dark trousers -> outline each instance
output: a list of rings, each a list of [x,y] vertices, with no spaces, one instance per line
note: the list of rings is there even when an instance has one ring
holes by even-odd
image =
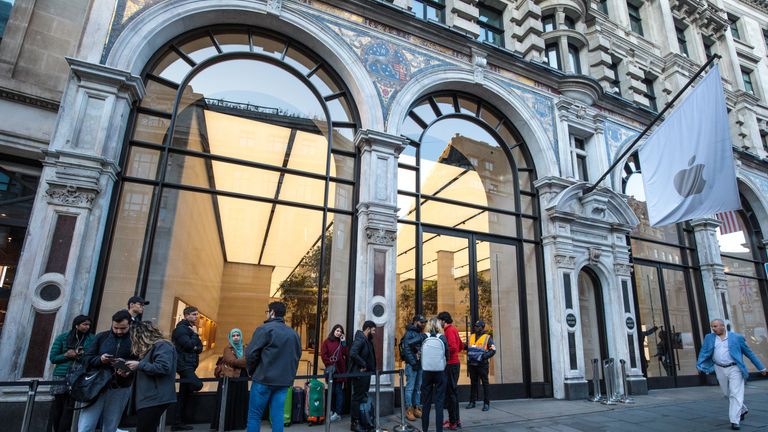
[[[367,377],[353,378],[352,381],[352,385],[351,408],[350,413],[353,420],[358,420],[360,417],[360,405],[367,400],[368,394],[370,387],[370,377],[366,376]]]
[[[70,432],[73,416],[74,401],[70,398],[68,393],[55,395],[51,405],[48,422],[47,430],[55,432]]]
[[[337,414],[341,415],[343,409],[344,401],[344,393],[343,382],[334,381],[333,385],[332,398],[333,396],[332,405],[332,411]]]
[[[136,413],[137,419],[137,432],[156,432],[163,413],[164,413],[171,404],[163,404],[155,406],[138,409]]]
[[[187,406],[192,394],[202,389],[203,384],[195,374],[193,369],[182,370],[177,372],[179,376],[180,380],[179,390],[176,407],[174,424],[178,425],[185,424]]]
[[[449,420],[451,424],[456,424],[460,422],[458,395],[458,381],[460,373],[460,364],[447,364],[445,371],[446,378],[445,393],[445,403],[449,416]]]
[[[489,391],[489,363],[484,364],[474,365],[468,365],[468,369],[471,382],[470,398],[469,401],[474,402],[479,398],[479,392],[480,382],[482,382],[484,399],[483,400],[485,404],[490,404]]]
[[[443,428],[443,408],[446,391],[446,372],[422,371],[421,395],[422,415],[422,431],[427,432],[429,425],[429,420],[431,405],[434,401],[435,409],[436,431],[442,432]]]

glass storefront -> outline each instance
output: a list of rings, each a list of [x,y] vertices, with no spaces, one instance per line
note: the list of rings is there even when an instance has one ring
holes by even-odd
[[[189,34],[174,41],[154,58],[144,76],[147,94],[136,111],[130,142],[125,154],[108,260],[99,307],[98,330],[108,327],[111,313],[126,306],[127,299],[136,292],[150,301],[143,314],[168,335],[178,321],[179,304],[195,305],[205,317],[206,352],[202,355],[198,375],[209,377],[233,327],[241,328],[246,339],[262,321],[268,303],[277,299],[288,303],[287,323],[300,333],[304,350],[302,358],[317,367],[317,349],[333,324],[346,325],[353,238],[353,216],[357,157],[352,139],[358,123],[352,100],[333,70],[305,48],[287,38],[247,28],[212,28]]]
[[[545,358],[543,326],[546,315],[541,309],[540,288],[538,212],[533,184],[535,173],[524,143],[510,122],[488,105],[474,97],[456,93],[441,93],[424,97],[415,103],[403,124],[401,131],[411,142],[399,159],[397,260],[398,332],[400,336],[414,313],[422,313],[429,317],[441,311],[450,312],[463,340],[467,338],[471,322],[482,319],[493,336],[498,352],[491,363],[490,381],[497,384],[513,384],[511,395],[530,395],[530,384],[547,381],[549,360]],[[460,384],[470,383],[465,374],[461,372]],[[462,353],[462,369],[467,363]]]

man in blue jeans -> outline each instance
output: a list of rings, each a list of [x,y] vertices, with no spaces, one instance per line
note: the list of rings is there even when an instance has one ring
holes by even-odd
[[[421,402],[421,392],[422,372],[420,362],[420,351],[422,343],[426,336],[423,332],[424,326],[428,320],[422,315],[414,316],[411,324],[406,327],[406,332],[401,340],[400,347],[401,358],[405,363],[406,386],[405,391],[406,416],[409,421],[414,421],[418,418],[421,418],[422,411]]]
[[[251,341],[246,349],[248,371],[253,378],[249,401],[249,408],[247,426],[247,432],[259,432],[264,411],[269,403],[272,432],[283,432],[284,428],[283,420],[284,404],[288,388],[292,387],[296,374],[299,360],[301,356],[301,343],[299,335],[292,329],[285,324],[286,305],[282,302],[271,302],[268,307],[266,321],[254,331]]]

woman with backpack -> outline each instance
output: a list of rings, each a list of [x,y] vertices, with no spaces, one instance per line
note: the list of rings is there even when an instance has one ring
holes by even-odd
[[[51,387],[51,392],[54,397],[51,406],[48,422],[47,431],[60,432],[66,432],[70,431],[73,415],[74,401],[69,396],[66,380],[67,374],[81,361],[84,351],[91,345],[94,336],[90,331],[91,319],[83,314],[74,318],[70,331],[59,335],[55,340],[51,348],[49,358],[51,362],[56,365],[54,370],[53,381],[61,381]]]
[[[161,332],[148,321],[144,321],[134,325],[130,330],[131,348],[132,354],[140,359],[125,361],[125,366],[135,373],[134,392],[134,404],[136,409],[137,423],[137,432],[155,432],[160,422],[162,415],[170,405],[177,402],[175,380],[176,374],[177,354],[173,344],[169,340],[164,338]]]
[[[226,413],[219,412],[223,390],[220,380],[215,401],[217,409],[210,426],[211,428],[218,430],[220,414],[225,416],[224,425],[224,431],[241,429],[245,429],[247,424],[249,394],[248,387],[248,379],[240,381],[230,381],[227,396]],[[214,374],[217,378],[227,377],[232,378],[248,378],[246,361],[244,350],[242,331],[238,328],[233,328],[229,333],[228,338],[229,342],[218,361]]]
[[[446,377],[444,372],[449,354],[447,341],[443,333],[442,323],[434,316],[426,325],[425,332],[427,336],[422,342],[420,358],[422,373],[421,395],[422,413],[422,431],[427,432],[429,427],[429,417],[431,405],[434,401],[435,409],[436,431],[443,432],[443,406],[445,395]]]
[[[348,351],[345,340],[344,330],[341,325],[335,324],[327,338],[322,344],[321,349],[321,357],[327,371],[333,369],[333,374],[341,374],[346,373],[346,366],[348,355]],[[343,386],[346,379],[342,378],[338,379],[334,378],[333,383],[333,400],[332,411],[330,419],[331,422],[337,421],[341,419],[341,413],[344,403],[344,390]]]

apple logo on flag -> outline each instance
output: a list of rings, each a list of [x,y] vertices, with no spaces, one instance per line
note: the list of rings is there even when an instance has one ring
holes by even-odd
[[[706,185],[706,181],[703,177],[704,164],[699,164],[693,165],[697,156],[694,155],[688,162],[688,168],[680,170],[674,177],[674,186],[678,193],[684,198],[701,193]]]

